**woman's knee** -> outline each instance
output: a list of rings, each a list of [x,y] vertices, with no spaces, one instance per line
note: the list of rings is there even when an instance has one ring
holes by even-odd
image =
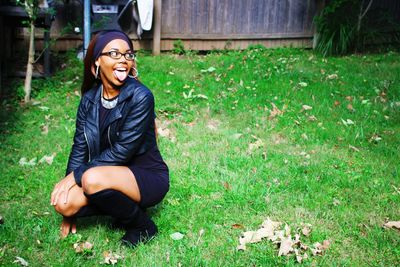
[[[94,167],[89,169],[83,173],[82,178],[82,189],[85,193],[90,194],[96,193],[96,192],[101,190],[103,185],[100,178],[101,176],[101,172],[97,169],[99,168]]]
[[[62,215],[66,217],[69,217],[73,215],[77,212],[77,209],[70,204],[66,203],[65,203],[62,201],[60,199],[54,207],[57,212]]]

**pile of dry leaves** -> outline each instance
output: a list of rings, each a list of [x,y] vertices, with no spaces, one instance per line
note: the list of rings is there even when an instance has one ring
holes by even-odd
[[[246,244],[260,242],[263,240],[268,240],[279,246],[278,256],[289,256],[294,254],[296,256],[296,260],[300,263],[311,256],[321,255],[330,247],[330,240],[325,240],[321,243],[317,242],[310,246],[304,243],[300,240],[301,236],[309,236],[311,232],[311,224],[305,224],[297,230],[299,233],[292,233],[290,226],[286,224],[282,227],[283,223],[271,220],[270,218],[267,218],[258,230],[245,232],[240,236],[238,250],[246,250]]]
[[[87,241],[83,242],[77,241],[79,242],[74,243],[73,246],[74,249],[77,254],[83,254],[90,255],[94,254],[93,248],[94,246],[93,244]],[[119,259],[120,260],[124,259],[124,257],[115,253],[111,251],[104,251],[103,254],[103,261],[99,264],[113,265],[117,264]]]

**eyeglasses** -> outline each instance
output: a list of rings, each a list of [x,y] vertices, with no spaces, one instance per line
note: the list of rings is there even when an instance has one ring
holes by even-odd
[[[111,57],[113,59],[120,59],[122,56],[123,55],[127,61],[133,61],[135,58],[135,54],[132,52],[120,53],[122,52],[116,51],[107,51],[109,52],[104,52],[100,54],[101,56],[104,55]]]

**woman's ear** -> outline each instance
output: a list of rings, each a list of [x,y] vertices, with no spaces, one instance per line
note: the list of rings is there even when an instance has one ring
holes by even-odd
[[[130,70],[130,75],[134,76],[135,77],[137,76],[136,71],[136,60],[133,60],[131,69]]]
[[[94,77],[96,75],[95,68],[93,64],[91,67],[91,72],[93,75]]]
[[[91,71],[94,77],[95,75],[96,77],[96,69],[99,65],[99,63],[97,59],[94,64],[94,65],[91,66]]]

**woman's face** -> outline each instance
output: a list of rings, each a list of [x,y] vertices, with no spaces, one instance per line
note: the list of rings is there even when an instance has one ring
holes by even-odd
[[[96,60],[95,64],[100,66],[100,77],[103,84],[107,86],[115,86],[119,87],[124,83],[126,78],[134,64],[134,60],[127,60],[123,54],[119,59],[115,59],[106,54],[107,55],[102,55]],[[107,44],[103,49],[102,53],[106,53],[111,51],[115,51],[124,54],[128,52],[133,52],[126,41],[119,39],[115,39]]]

